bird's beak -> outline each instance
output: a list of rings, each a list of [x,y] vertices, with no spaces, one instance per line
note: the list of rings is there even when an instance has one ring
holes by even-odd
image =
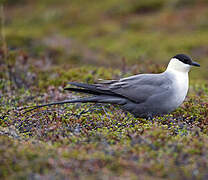
[[[200,67],[200,64],[196,62],[193,61],[191,65],[194,66]]]

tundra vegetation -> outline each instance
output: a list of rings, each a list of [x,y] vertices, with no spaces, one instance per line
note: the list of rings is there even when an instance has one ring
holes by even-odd
[[[110,0],[101,1],[93,0],[43,0],[15,0],[1,0],[0,59],[0,179],[139,179],[208,179],[208,65],[207,61],[208,53],[208,4],[206,0]],[[150,121],[143,119],[138,119],[114,106],[95,104],[69,104],[38,109],[24,114],[21,108],[38,104],[72,98],[82,95],[63,91],[68,81],[76,81],[90,83],[96,82],[97,79],[116,79],[139,73],[157,73],[164,70],[170,58],[178,53],[186,53],[201,64],[201,69],[192,69],[189,94],[182,106],[172,113],[161,117],[157,117]]]

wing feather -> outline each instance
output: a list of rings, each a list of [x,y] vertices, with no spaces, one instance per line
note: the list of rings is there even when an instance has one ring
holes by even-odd
[[[102,94],[106,95],[117,96],[125,98],[136,103],[140,103],[144,102],[150,97],[154,95],[154,96],[158,94],[158,95],[170,89],[171,87],[172,82],[166,75],[165,77],[163,73],[159,74],[145,74],[137,75],[126,78],[125,78],[118,80],[109,80],[105,81],[95,84],[90,85],[90,84],[71,82],[69,84],[86,89],[82,92],[93,92],[95,94]],[[81,92],[83,91],[82,90],[78,90]]]
[[[137,103],[141,103],[145,101],[150,97],[153,95],[159,94],[166,91],[171,88],[172,81],[165,76],[161,73],[162,74],[145,74],[132,76],[128,78],[121,79],[117,82],[113,82],[110,84],[102,86],[102,84],[98,87],[97,88],[102,90],[104,87],[104,89],[122,96],[132,101]]]

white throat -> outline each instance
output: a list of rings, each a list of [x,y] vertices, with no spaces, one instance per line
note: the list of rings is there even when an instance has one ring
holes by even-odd
[[[176,71],[176,73],[179,72],[184,73],[188,73],[190,70],[191,66],[187,64],[185,64],[177,59],[176,58],[172,58],[169,63],[167,68],[166,71]]]

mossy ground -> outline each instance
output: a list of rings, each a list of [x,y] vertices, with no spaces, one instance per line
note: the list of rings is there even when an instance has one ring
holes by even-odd
[[[7,179],[146,179],[208,179],[208,76],[207,72],[208,64],[206,59],[208,55],[208,3],[203,0],[198,1],[194,0],[169,1],[159,0],[144,1],[116,0],[97,1],[93,0],[77,0],[43,1],[21,0],[15,1],[9,0],[4,2],[4,10],[5,22],[1,29],[5,32],[6,40],[1,39],[0,62],[0,179]],[[190,88],[188,96],[184,104],[174,112],[162,117],[157,117],[150,121],[143,119],[137,119],[116,107],[108,105],[104,106],[93,104],[74,104],[44,108],[23,114],[22,107],[70,98],[74,98],[78,94],[62,91],[69,81],[78,81],[92,83],[99,79],[107,79],[125,77],[133,74],[150,72],[155,73],[163,71],[170,57],[178,53],[188,53],[202,65],[200,69],[194,69],[190,74]],[[8,52],[4,50],[5,41],[8,47]]]

